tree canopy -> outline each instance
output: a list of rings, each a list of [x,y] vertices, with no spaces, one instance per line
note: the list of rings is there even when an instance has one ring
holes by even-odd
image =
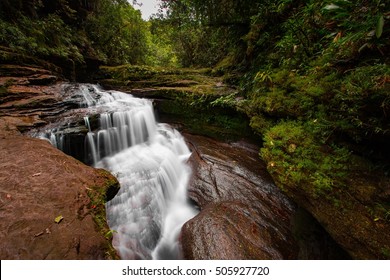
[[[77,63],[85,63],[85,59],[95,59],[107,64],[134,63],[144,63],[146,58],[147,42],[147,25],[141,18],[140,12],[136,10],[125,0],[22,0],[11,1],[5,0],[0,2],[0,44],[18,52],[23,52],[43,58],[58,57],[71,60]]]

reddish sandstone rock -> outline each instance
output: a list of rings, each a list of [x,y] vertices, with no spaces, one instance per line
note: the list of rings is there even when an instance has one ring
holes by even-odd
[[[283,236],[283,233],[277,231],[278,227],[270,226],[271,221],[264,217],[259,210],[241,201],[213,203],[208,204],[200,213],[197,217],[185,224],[182,229],[182,236],[187,240],[182,245],[185,258],[192,259],[229,260],[236,259],[287,259],[296,258],[296,251],[291,244],[288,236]]]
[[[293,236],[291,223],[295,207],[281,192],[273,183],[265,169],[264,164],[259,160],[256,147],[244,142],[232,144],[223,143],[204,137],[184,134],[192,150],[192,155],[189,161],[193,171],[193,175],[190,182],[189,191],[190,198],[200,206],[201,213],[185,224],[182,229],[181,240],[184,257],[188,259],[295,259],[298,255],[298,249]]]
[[[104,202],[115,195],[119,187],[117,180],[108,172],[89,167],[56,149],[47,141],[22,136],[20,132],[47,123],[47,116],[55,116],[67,108],[59,97],[60,84],[56,84],[57,77],[48,70],[32,67],[9,65],[0,65],[0,72],[0,113],[0,259],[96,259],[117,258],[109,242],[104,236],[109,230],[106,224]],[[54,220],[61,215],[58,224]]]
[[[47,141],[19,136],[6,136],[0,136],[0,200],[0,259],[104,259],[110,257],[107,253],[109,249],[109,241],[104,238],[104,231],[108,231],[108,228],[99,228],[93,219],[99,218],[95,210],[104,207],[105,194],[108,188],[117,188],[118,184],[115,178],[107,172],[89,167],[66,155],[53,147]],[[55,223],[55,218],[61,215],[64,219],[59,223]]]

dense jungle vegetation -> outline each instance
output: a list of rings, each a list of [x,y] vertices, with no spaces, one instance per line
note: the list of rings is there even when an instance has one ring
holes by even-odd
[[[234,108],[245,113],[250,119],[251,128],[265,141],[260,155],[268,164],[268,169],[280,184],[306,188],[315,195],[323,195],[335,188],[344,187],[346,175],[358,172],[362,163],[356,159],[356,154],[370,161],[364,162],[374,169],[379,168],[388,171],[390,130],[389,51],[390,35],[388,24],[390,17],[388,3],[384,1],[347,1],[343,0],[323,1],[293,1],[289,0],[269,1],[199,1],[163,1],[163,7],[169,9],[165,17],[156,18],[151,22],[157,25],[169,25],[176,39],[172,46],[182,66],[212,67],[213,75],[223,75],[226,82],[237,86],[239,93],[221,98],[217,101],[222,106]]]
[[[124,0],[0,0],[0,60],[9,61],[15,53],[31,56],[46,60],[65,68],[69,65],[87,68],[91,65],[118,65],[122,64],[176,67],[209,68],[212,76],[223,76],[224,82],[236,88],[237,92],[212,100],[205,99],[201,105],[206,109],[213,105],[246,114],[253,130],[263,142],[260,155],[268,163],[268,169],[280,186],[303,188],[314,196],[330,197],[338,188],[348,188],[347,179],[363,172],[380,172],[389,176],[390,136],[390,69],[388,65],[390,49],[389,2],[382,0],[319,0],[161,0],[160,12],[147,21],[142,20],[140,12]],[[375,206],[376,216],[386,220],[390,218],[390,203],[384,202]]]

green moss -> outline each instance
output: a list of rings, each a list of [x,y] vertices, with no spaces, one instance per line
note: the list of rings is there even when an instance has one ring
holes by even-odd
[[[212,73],[214,75],[223,75],[225,74],[235,66],[236,62],[236,58],[234,54],[235,53],[231,53],[226,56],[213,68]]]
[[[99,231],[107,240],[107,245],[106,254],[107,259],[119,259],[116,252],[112,245],[112,235],[110,232],[112,233],[107,224],[106,216],[105,203],[114,197],[117,192],[118,192],[120,187],[118,181],[107,171],[102,169],[96,170],[101,176],[104,180],[103,187],[94,185],[89,188],[87,192],[90,199],[90,203],[89,206],[92,216]]]
[[[262,115],[255,115],[257,116],[253,116],[250,120],[250,126],[258,135],[262,136],[273,126],[273,122],[268,118],[267,118]]]
[[[232,109],[229,110],[221,107],[213,107],[210,103],[216,98],[207,98],[207,96],[199,97],[201,96],[194,94],[196,95],[185,95],[181,97],[177,97],[175,100],[162,102],[158,107],[159,113],[170,122],[178,122],[184,125],[186,131],[196,134],[209,136],[217,139],[226,140],[235,140],[244,137],[252,136],[252,133],[245,115],[237,112]]]
[[[276,181],[288,189],[303,188],[314,196],[326,195],[336,187],[342,187],[344,179],[347,173],[348,167],[349,154],[347,150],[334,146],[332,147],[319,145],[314,134],[301,123],[289,121],[280,123],[269,130],[264,137],[264,146],[261,150],[261,157],[268,163],[267,168]]]
[[[390,258],[390,248],[385,247],[381,249],[381,254],[383,255],[384,259],[385,259],[389,260]]]
[[[186,93],[201,94],[221,94],[224,89],[223,87],[217,87],[216,85],[221,82],[222,79],[208,76],[210,69],[187,69],[169,68],[133,65],[127,65],[129,64],[113,67],[104,66],[100,67],[100,75],[103,79],[103,84],[114,86],[126,86],[126,88],[131,89],[138,88],[136,89],[152,88],[161,92],[167,91],[167,93],[185,91]]]

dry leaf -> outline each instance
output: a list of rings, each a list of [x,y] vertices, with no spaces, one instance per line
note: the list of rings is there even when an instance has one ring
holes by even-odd
[[[54,222],[58,224],[59,223],[64,219],[62,215],[60,215],[56,217],[54,221],[56,221]]]

